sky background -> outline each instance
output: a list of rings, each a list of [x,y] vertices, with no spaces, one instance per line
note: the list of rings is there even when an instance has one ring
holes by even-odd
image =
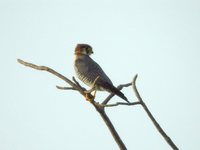
[[[63,81],[47,73],[27,68],[17,63],[18,58],[40,65],[45,65],[50,67],[70,78],[75,75],[73,66],[74,56],[74,49],[77,43],[89,43],[93,48],[94,52],[93,59],[99,63],[115,85],[131,82],[135,74],[139,75],[137,82],[138,90],[149,108],[161,126],[181,150],[200,150],[200,144],[200,59],[200,0],[194,0],[100,0],[83,0],[0,0],[0,65],[1,69],[0,88],[0,150],[7,150],[114,150],[119,149],[104,123],[95,109],[76,92],[70,91],[63,91],[56,89],[55,85],[66,86]],[[147,150],[167,150],[171,149],[154,127],[144,111],[140,106],[129,107],[122,106],[107,109],[107,113],[128,149]],[[131,102],[137,100],[131,88],[122,89]],[[98,92],[96,100],[100,102],[109,94],[105,92]],[[122,101],[118,97],[114,97],[111,102]]]

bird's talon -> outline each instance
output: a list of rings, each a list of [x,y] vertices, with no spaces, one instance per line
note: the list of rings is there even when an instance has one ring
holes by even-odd
[[[88,93],[85,93],[85,97],[87,101],[92,102],[94,101],[94,97],[89,95]]]

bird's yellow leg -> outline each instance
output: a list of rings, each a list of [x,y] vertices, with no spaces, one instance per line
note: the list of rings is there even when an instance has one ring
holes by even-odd
[[[85,97],[87,101],[92,102],[93,102],[96,96],[96,90],[94,90],[94,95],[91,94],[90,96],[90,93],[85,92]]]
[[[85,93],[85,97],[87,101],[91,101],[91,99],[88,93]]]
[[[87,94],[93,92],[95,89],[94,85],[90,90],[87,90],[83,92]]]
[[[95,100],[96,94],[96,90],[94,90],[94,96],[93,94],[94,98]]]
[[[99,78],[101,76],[97,76],[97,77],[94,81],[91,89],[86,91],[84,91],[86,100],[91,102],[94,101],[96,94],[95,86],[96,82]],[[91,93],[94,91],[94,95],[93,96]],[[90,94],[91,94],[92,95],[88,95]]]
[[[86,100],[92,102],[94,99],[93,95],[90,93],[92,92],[96,89],[93,87],[89,90],[84,91]]]

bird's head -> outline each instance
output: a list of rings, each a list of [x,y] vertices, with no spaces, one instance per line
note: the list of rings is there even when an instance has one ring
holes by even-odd
[[[82,54],[89,55],[93,54],[93,51],[91,46],[87,44],[77,44],[76,48],[75,49],[75,54],[77,55],[78,54]]]

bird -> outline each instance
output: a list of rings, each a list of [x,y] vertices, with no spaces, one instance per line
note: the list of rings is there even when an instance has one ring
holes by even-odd
[[[90,45],[86,44],[77,44],[76,48],[75,49],[75,57],[74,66],[75,72],[78,78],[85,84],[90,87],[92,88],[86,92],[89,93],[93,91],[95,91],[94,97],[95,97],[96,91],[106,91],[110,93],[112,93],[118,96],[127,102],[130,103],[124,94],[119,90],[115,87],[110,79],[105,73],[98,63],[93,60],[90,56],[90,55],[94,53],[92,48]]]

